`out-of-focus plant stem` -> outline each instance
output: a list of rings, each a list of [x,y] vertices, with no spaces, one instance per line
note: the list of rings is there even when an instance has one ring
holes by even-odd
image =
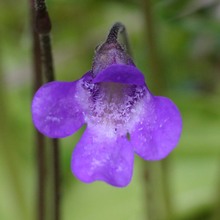
[[[10,189],[8,193],[13,193],[15,201],[19,211],[18,212],[18,219],[21,219],[28,220],[28,212],[25,199],[24,194],[22,183],[22,179],[19,174],[18,169],[18,162],[15,153],[14,149],[11,148],[14,147],[14,146],[10,139],[8,135],[8,133],[10,133],[9,121],[8,120],[9,118],[7,110],[7,101],[6,103],[7,98],[5,88],[5,83],[3,77],[2,59],[1,48],[1,41],[0,44],[0,101],[1,105],[0,110],[0,122],[1,120],[0,129],[0,148],[1,156],[0,154],[1,165],[4,165],[3,169],[6,170],[7,175]],[[4,199],[3,196],[2,199]],[[0,32],[1,34],[1,29]]]
[[[54,81],[55,79],[54,74],[53,61],[51,43],[50,34],[51,28],[51,24],[49,15],[47,10],[46,5],[44,0],[35,0],[35,27],[39,37],[40,42],[41,60],[42,67],[43,73],[44,74],[47,81],[47,82]],[[52,147],[51,150],[51,154],[53,157],[52,165],[53,173],[53,207],[52,209],[54,213],[53,214],[53,219],[55,220],[59,220],[60,218],[60,173],[59,160],[60,162],[59,153],[59,140],[57,139],[52,139],[51,143]]]
[[[147,36],[147,46],[149,55],[149,59],[150,67],[152,73],[152,77],[153,85],[156,85],[155,88],[152,88],[155,94],[158,94],[164,91],[165,87],[165,80],[162,69],[162,65],[159,53],[158,54],[157,38],[155,22],[153,14],[152,5],[152,0],[142,0],[142,5],[144,14],[145,24],[145,32]]]
[[[218,172],[217,176],[218,178],[217,182],[218,181],[216,185],[217,185],[215,201],[216,202],[214,206],[214,210],[212,220],[219,220],[220,218],[220,176]]]
[[[57,139],[52,139],[51,142],[52,147],[51,150],[51,154],[53,158],[52,160],[53,176],[53,197],[54,205],[53,209],[54,213],[54,220],[59,220],[60,218],[60,168],[59,163],[60,165],[59,146],[59,140]],[[46,76],[47,82],[53,81],[55,80],[53,66],[51,43],[49,34],[40,34],[39,37],[40,37],[41,51],[42,64],[44,71],[44,75]]]
[[[146,161],[143,162],[144,168],[143,173],[144,181],[143,179],[144,185],[145,195],[146,199],[144,204],[144,208],[147,212],[146,219],[149,220],[156,220],[161,219],[161,220],[165,219],[166,214],[163,197],[162,195],[163,193],[163,189],[161,181],[161,163],[158,162],[154,163],[148,163],[146,166]]]
[[[35,139],[36,154],[37,166],[38,175],[37,188],[37,220],[45,220],[46,218],[46,154],[46,148],[45,139],[43,135],[36,130],[35,131],[36,136]],[[43,84],[43,80],[41,64],[41,54],[39,37],[35,29],[35,15],[34,4],[33,0],[30,0],[30,8],[31,24],[32,40],[33,62],[33,88],[34,86],[33,92],[37,92],[35,91]]]
[[[169,173],[169,159],[167,158],[159,162],[150,162],[144,170],[144,175],[147,185],[147,193],[148,219],[152,220],[155,219],[172,219],[172,209],[170,196]],[[153,90],[155,94],[163,94],[165,87],[165,78],[162,71],[162,65],[158,51],[157,42],[157,37],[155,22],[153,14],[152,5],[152,0],[142,0],[142,5],[145,21],[145,30],[147,37],[147,41],[146,43],[148,48],[149,56],[150,67],[152,74],[152,79],[155,86]],[[157,194],[160,190],[162,195]]]

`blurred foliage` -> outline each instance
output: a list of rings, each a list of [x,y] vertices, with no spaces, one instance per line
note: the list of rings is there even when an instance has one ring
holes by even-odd
[[[200,220],[210,219],[215,207],[215,203],[220,195],[219,189],[220,179],[219,175],[220,163],[220,139],[219,135],[220,121],[220,51],[220,5],[218,0],[189,0],[185,1],[177,0],[153,0],[153,13],[156,29],[156,36],[163,73],[166,77],[167,88],[163,95],[170,96],[179,107],[182,113],[184,126],[181,140],[179,146],[170,156],[170,180],[175,219]],[[34,130],[31,120],[30,106],[32,94],[32,56],[30,26],[29,6],[27,1],[21,0],[15,4],[14,0],[0,1],[0,122],[0,178],[0,219],[8,220],[17,219],[27,220],[34,219],[36,200],[36,162],[34,144]],[[141,1],[129,0],[117,1],[85,0],[81,1],[73,0],[47,0],[48,7],[53,25],[52,34],[56,76],[58,80],[74,80],[90,69],[95,46],[105,39],[108,30],[115,21],[121,21],[126,25],[136,65],[145,73],[148,85],[153,91],[156,86],[151,83],[152,75],[149,66],[149,52],[146,44],[144,12],[141,6]],[[119,189],[108,186],[103,183],[83,184],[73,177],[69,168],[72,150],[79,139],[83,128],[77,134],[62,140],[61,156],[62,160],[62,219],[96,219],[124,219],[129,220],[144,219],[145,210],[144,203],[145,196],[143,192],[144,186],[142,171],[143,162],[137,157],[135,167],[133,181],[126,189]]]

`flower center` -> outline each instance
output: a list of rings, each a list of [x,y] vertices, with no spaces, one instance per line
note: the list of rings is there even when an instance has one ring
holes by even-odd
[[[86,121],[89,127],[90,126],[96,127],[99,131],[104,133],[108,136],[112,136],[116,133],[123,135],[129,131],[129,127],[136,123],[143,109],[141,104],[146,93],[145,87],[141,86],[124,84],[109,82],[105,82],[94,84],[88,78],[82,82],[82,92],[87,99],[83,101],[81,105],[85,109]]]

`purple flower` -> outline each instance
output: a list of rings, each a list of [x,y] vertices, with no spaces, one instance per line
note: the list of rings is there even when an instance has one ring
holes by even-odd
[[[69,136],[78,130],[82,125],[87,124],[86,130],[75,148],[73,152],[71,166],[72,171],[77,178],[86,183],[90,183],[97,180],[105,181],[109,184],[119,187],[126,186],[130,181],[132,176],[134,157],[134,152],[146,160],[159,160],[165,157],[174,149],[178,142],[181,134],[182,122],[180,114],[177,108],[172,101],[164,97],[155,96],[150,92],[145,83],[144,76],[135,66],[123,47],[112,36],[111,38],[111,31],[106,41],[96,51],[92,70],[88,72],[79,80],[72,82],[51,82],[46,84],[39,89],[33,98],[32,109],[33,122],[38,130],[45,135],[52,138],[61,138]]]

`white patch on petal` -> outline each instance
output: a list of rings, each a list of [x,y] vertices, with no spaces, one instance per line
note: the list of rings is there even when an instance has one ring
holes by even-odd
[[[52,116],[47,116],[45,120],[48,121],[55,122],[59,123],[61,120],[62,119]]]
[[[77,92],[75,96],[81,106],[84,110],[85,114],[85,121],[87,122],[88,126],[92,128],[94,132],[107,138],[115,138],[119,135],[126,135],[126,133],[132,130],[136,123],[140,122],[145,111],[144,106],[145,101],[151,98],[150,94],[147,90],[145,86],[140,86],[124,84],[110,82],[96,83],[98,84],[89,83],[89,81],[83,81],[78,85]]]

